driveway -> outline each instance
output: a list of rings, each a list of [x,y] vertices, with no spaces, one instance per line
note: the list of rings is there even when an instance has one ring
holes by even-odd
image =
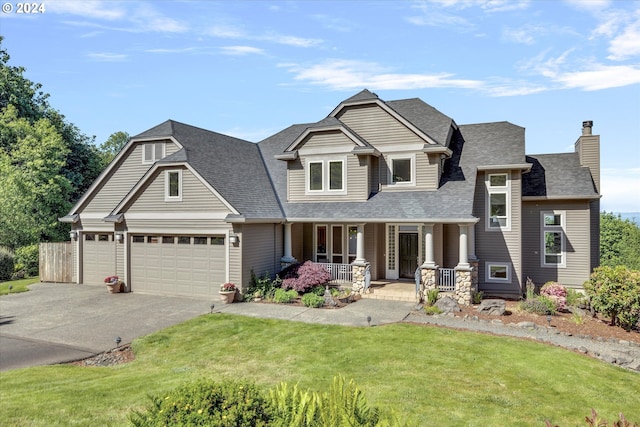
[[[216,306],[220,305],[219,301],[182,297],[149,295],[133,293],[109,294],[105,286],[40,283],[29,286],[31,291],[0,297],[0,371],[23,367],[65,362],[85,358],[110,349],[116,346],[115,339],[120,336],[122,343],[129,343],[134,339],[209,312],[211,303],[216,301]]]

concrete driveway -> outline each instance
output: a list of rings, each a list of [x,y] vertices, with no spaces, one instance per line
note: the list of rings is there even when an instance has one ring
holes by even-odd
[[[65,362],[85,358],[116,347],[115,338],[119,336],[124,344],[134,339],[209,312],[211,303],[221,304],[215,299],[211,300],[181,297],[149,295],[133,293],[109,294],[105,286],[41,283],[30,286],[31,291],[0,297],[0,371],[23,367]]]

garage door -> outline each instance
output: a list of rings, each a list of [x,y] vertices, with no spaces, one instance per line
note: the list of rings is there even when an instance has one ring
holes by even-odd
[[[226,273],[226,253],[224,236],[183,236],[131,235],[131,290],[135,292],[143,292],[165,294],[211,296],[218,293],[220,284],[225,283]]]
[[[83,278],[82,282],[86,284],[103,284],[105,278],[116,274],[115,248],[114,233],[83,233]]]

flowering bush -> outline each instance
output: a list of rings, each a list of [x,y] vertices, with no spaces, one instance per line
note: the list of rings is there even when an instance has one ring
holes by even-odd
[[[635,327],[640,327],[640,271],[630,270],[623,266],[614,267],[602,266],[595,269],[590,278],[584,285],[585,290],[590,298],[591,306],[598,312],[610,317],[612,326],[617,324],[627,330],[631,330]]]
[[[286,274],[282,284],[283,289],[293,289],[299,292],[306,292],[313,288],[314,286],[321,285],[329,281],[331,277],[330,274],[322,265],[316,264],[310,261],[306,261],[296,269],[292,269]]]
[[[566,306],[566,302],[567,292],[566,288],[559,283],[550,281],[543,285],[540,291],[540,295],[548,298],[555,302],[556,310],[564,310]]]
[[[120,278],[116,275],[107,277],[104,279],[104,283],[117,283],[119,279]]]
[[[235,284],[228,282],[229,283],[225,283],[220,286],[220,292],[232,292],[236,291],[237,288]]]

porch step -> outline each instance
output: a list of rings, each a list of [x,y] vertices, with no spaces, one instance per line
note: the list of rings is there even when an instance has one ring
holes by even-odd
[[[393,283],[372,283],[369,289],[369,292],[362,295],[362,298],[387,300],[411,302],[416,302],[415,288],[415,284],[411,283],[399,283],[395,282]]]

